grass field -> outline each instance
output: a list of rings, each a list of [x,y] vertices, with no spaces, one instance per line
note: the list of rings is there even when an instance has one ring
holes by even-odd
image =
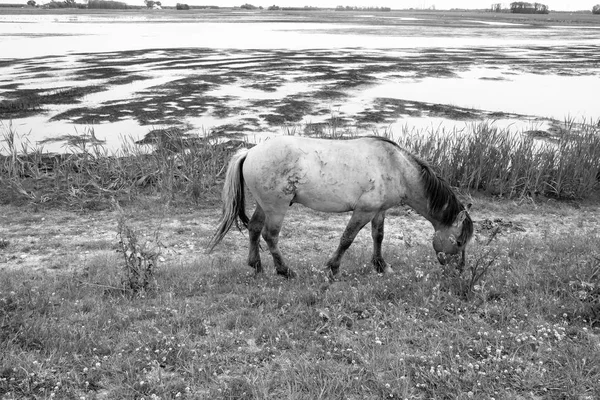
[[[339,281],[327,283],[320,269],[339,239],[348,216],[318,213],[296,206],[292,208],[281,236],[282,251],[299,276],[289,282],[274,275],[268,251],[261,252],[268,272],[256,278],[246,265],[247,235],[232,231],[211,256],[203,253],[219,217],[218,173],[232,148],[216,149],[194,141],[159,142],[170,136],[158,136],[158,152],[115,158],[92,152],[55,161],[53,171],[18,157],[4,159],[3,187],[0,223],[0,350],[0,398],[33,398],[346,399],[594,399],[600,396],[600,243],[597,192],[592,190],[586,199],[559,200],[520,193],[490,196],[462,190],[462,197],[472,201],[476,235],[469,249],[466,271],[460,276],[439,266],[430,244],[431,226],[408,208],[393,209],[387,221],[384,255],[396,273],[378,276],[370,267],[370,233],[362,232],[343,261]],[[209,160],[187,184],[186,171],[201,160]],[[194,151],[178,153],[176,144],[184,143]],[[138,172],[128,178],[118,174],[120,170]],[[189,158],[170,157],[179,153]]]
[[[363,231],[343,262],[340,280],[332,284],[325,283],[320,268],[339,238],[346,217],[293,209],[282,235],[282,250],[300,277],[289,282],[274,275],[266,251],[267,273],[257,279],[245,265],[246,242],[242,234],[231,232],[223,245],[210,257],[202,252],[218,216],[218,206],[204,206],[197,209],[166,209],[149,201],[118,212],[74,213],[54,210],[26,213],[22,207],[3,206],[2,225],[14,232],[1,239],[8,259],[0,274],[1,365],[0,394],[4,398],[60,398],[357,399],[405,398],[412,399],[594,399],[600,395],[599,277],[600,263],[599,213],[596,205],[533,204],[475,198],[474,215],[477,235],[469,251],[468,268],[490,266],[485,275],[466,293],[470,269],[460,278],[448,276],[437,264],[427,236],[433,232],[422,218],[406,210],[396,210],[389,218],[384,255],[397,272],[391,275],[377,275],[370,267],[370,237]],[[133,294],[123,289],[126,261],[116,231],[119,217],[133,228],[143,255],[157,238],[161,254],[147,289]],[[52,262],[39,260],[42,255],[52,255]]]

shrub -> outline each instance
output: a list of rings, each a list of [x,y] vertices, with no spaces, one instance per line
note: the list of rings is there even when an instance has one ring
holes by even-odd
[[[126,3],[117,1],[107,0],[89,0],[88,4],[88,8],[91,9],[128,9],[129,7]]]
[[[154,241],[141,243],[139,239],[138,234],[132,227],[128,225],[123,215],[121,215],[118,222],[118,232],[120,249],[124,259],[122,282],[124,289],[132,295],[139,295],[151,289],[154,282],[154,277],[159,254],[158,245],[158,232],[155,233]]]
[[[177,3],[176,5],[176,9],[179,10],[189,10],[190,8],[188,4]]]
[[[513,2],[510,4],[511,12],[515,13],[536,14],[548,14],[549,10],[548,6],[540,3],[517,2]]]
[[[46,4],[46,7],[53,9],[60,8],[81,8],[81,5],[79,5],[74,1],[76,0],[66,0],[61,2],[55,1],[51,1],[50,3]]]

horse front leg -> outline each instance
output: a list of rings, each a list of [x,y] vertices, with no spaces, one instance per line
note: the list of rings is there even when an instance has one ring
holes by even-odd
[[[375,213],[373,212],[367,212],[355,210],[352,215],[340,239],[340,242],[336,250],[329,260],[327,261],[325,270],[330,280],[333,280],[339,271],[339,268],[343,255],[353,242],[358,233],[373,217]]]
[[[373,248],[372,263],[378,273],[392,273],[393,271],[391,267],[387,264],[383,258],[381,249],[384,236],[384,229],[385,211],[380,211],[375,215],[371,221],[372,230]]]
[[[248,224],[249,238],[249,246],[248,265],[254,269],[257,274],[263,271],[260,257],[259,244],[261,234],[265,220],[265,214],[261,207],[257,204],[256,208]]]
[[[263,238],[266,242],[273,259],[274,265],[277,273],[287,278],[292,278],[296,277],[296,273],[290,268],[285,263],[278,247],[278,241],[279,235],[285,214],[268,214],[266,217],[264,226],[262,230],[262,234]]]

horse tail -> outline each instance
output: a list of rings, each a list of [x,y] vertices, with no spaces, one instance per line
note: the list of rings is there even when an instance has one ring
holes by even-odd
[[[223,203],[221,220],[215,233],[209,243],[207,252],[210,253],[222,240],[230,229],[233,224],[241,231],[240,221],[244,228],[248,227],[249,217],[246,215],[245,208],[244,178],[242,168],[249,149],[239,149],[233,156],[229,163],[226,174],[222,195],[222,199]]]

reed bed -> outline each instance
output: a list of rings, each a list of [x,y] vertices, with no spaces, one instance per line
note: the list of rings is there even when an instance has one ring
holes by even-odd
[[[51,154],[19,137],[10,124],[3,129],[3,139],[0,143],[0,177],[2,184],[0,199],[4,202],[60,203],[86,208],[95,208],[114,200],[132,199],[142,193],[156,195],[167,201],[198,201],[218,198],[219,177],[232,153],[242,146],[251,146],[247,142],[236,140],[223,143],[207,135],[189,136],[175,128],[154,131],[144,141],[135,143],[131,138],[123,138],[121,149],[110,152],[95,138],[93,128],[89,128],[77,140],[71,141],[64,154]],[[441,129],[424,131],[410,130],[407,126],[398,135],[388,131],[382,133],[428,161],[450,184],[461,189],[481,191],[494,195],[511,198],[545,196],[561,199],[582,199],[590,196],[598,186],[600,175],[600,136],[598,127],[590,124],[564,124],[568,128],[554,138],[538,139],[525,134],[515,134],[486,123],[472,125],[465,129],[448,132]],[[338,139],[352,134],[333,127],[320,132],[318,136]],[[287,128],[286,134],[298,134],[299,130]]]
[[[440,129],[426,132],[411,130],[406,127],[401,134],[391,137],[402,146],[428,160],[449,183],[456,187],[472,190],[484,191],[490,194],[513,198],[542,195],[560,199],[585,198],[591,195],[597,187],[600,179],[600,131],[596,125],[565,123],[569,128],[556,137],[540,139],[524,134],[515,134],[486,123],[475,124],[464,130],[447,132]]]
[[[115,199],[130,200],[141,194],[157,195],[167,201],[182,199],[197,201],[218,196],[217,182],[220,172],[232,153],[246,143],[241,141],[222,143],[208,137],[187,137],[175,129],[160,130],[142,143],[136,143],[130,138],[123,138],[121,148],[111,153],[97,141],[91,128],[82,135],[79,140],[71,141],[64,154],[50,154],[26,142],[18,146],[15,131],[10,125],[5,127],[3,145],[0,149],[0,177],[2,184],[0,198],[4,203],[29,201],[36,204],[53,203],[86,208],[93,208],[107,204]]]

